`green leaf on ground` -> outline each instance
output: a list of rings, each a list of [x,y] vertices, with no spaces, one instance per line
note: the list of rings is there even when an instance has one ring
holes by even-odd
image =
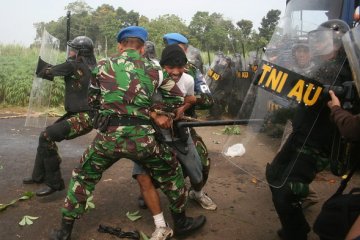
[[[142,216],[139,215],[139,211],[134,211],[136,212],[127,212],[126,215],[131,221],[135,221],[141,218]]]
[[[31,220],[35,220],[39,218],[40,217],[36,217],[25,215],[19,223],[20,226],[31,225],[33,224],[33,221]]]
[[[85,209],[87,210],[90,209],[94,209],[95,208],[95,204],[92,202],[93,198],[93,196],[90,196],[87,200]]]
[[[223,131],[224,134],[229,135],[240,135],[241,133],[241,131],[239,127],[237,126],[225,126],[224,130]]]
[[[34,196],[34,192],[25,192],[22,197],[19,198],[19,200],[27,200],[33,197]]]
[[[148,236],[144,233],[141,231],[140,232],[140,239],[143,240],[149,240]]]
[[[26,200],[27,200],[33,197],[34,195],[34,193],[32,192],[25,192],[20,198],[12,200],[10,203],[6,204],[0,204],[0,212],[4,210],[8,207],[15,204],[17,201]]]

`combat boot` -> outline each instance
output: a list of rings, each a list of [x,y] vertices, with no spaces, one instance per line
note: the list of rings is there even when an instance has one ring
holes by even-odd
[[[186,217],[185,212],[179,213],[177,213],[171,212],[174,223],[174,232],[176,236],[183,235],[187,235],[200,228],[204,225],[206,221],[206,217],[202,215],[199,216],[195,218],[190,217]]]
[[[50,237],[50,240],[70,240],[71,238],[71,233],[73,228],[74,220],[72,219],[67,219],[63,218],[62,221],[61,225],[61,229],[57,230],[53,230]]]

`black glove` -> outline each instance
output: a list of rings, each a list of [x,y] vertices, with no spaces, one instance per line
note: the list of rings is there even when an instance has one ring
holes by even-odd
[[[52,81],[54,78],[50,72],[49,73],[49,68],[53,67],[52,66],[52,65],[48,63],[41,59],[40,55],[39,57],[37,67],[35,72],[37,77]]]

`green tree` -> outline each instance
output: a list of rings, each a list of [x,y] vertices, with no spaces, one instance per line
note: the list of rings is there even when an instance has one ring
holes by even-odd
[[[243,19],[239,21],[235,24],[238,26],[239,30],[240,31],[243,38],[244,39],[248,40],[251,36],[253,26],[253,22],[249,20],[248,20]]]
[[[97,35],[94,41],[96,43],[96,47],[106,55],[110,52],[115,51],[116,43],[116,34],[121,26],[121,22],[118,12],[124,9],[120,8],[116,10],[112,6],[107,4],[103,4],[96,9],[92,16],[93,26],[97,28]]]
[[[243,54],[243,55],[247,52],[249,48],[253,30],[253,25],[252,21],[243,19],[236,23],[237,28],[233,31],[233,37],[232,41],[234,46],[235,51]]]
[[[234,32],[235,28],[230,20],[225,20],[222,14],[216,13],[209,14],[208,12],[197,12],[193,17],[190,23],[189,28],[192,38],[193,36],[196,40],[192,41],[193,44],[198,43],[202,45],[198,45],[202,50],[206,50],[219,51],[217,50],[226,51],[233,50],[233,46],[231,42],[235,36]]]
[[[266,15],[266,16],[262,18],[261,27],[259,27],[259,35],[264,38],[268,41],[270,41],[271,37],[280,18],[281,11],[279,10],[270,10]]]
[[[174,32],[179,32],[187,37],[191,36],[189,34],[189,30],[185,23],[182,19],[175,15],[170,15],[166,14],[168,15],[163,15],[151,21],[147,22],[145,20],[147,19],[141,18],[140,24],[143,26],[148,30],[149,34],[149,40],[154,42],[157,50],[158,55],[163,47],[164,47],[163,42],[163,35],[167,33]]]
[[[70,3],[65,7],[65,10],[71,11],[74,14],[80,14],[86,12],[88,15],[92,10],[92,8],[85,2],[81,0],[77,0],[77,1]]]

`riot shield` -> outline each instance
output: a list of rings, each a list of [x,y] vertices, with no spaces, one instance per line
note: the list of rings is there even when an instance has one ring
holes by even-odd
[[[200,70],[203,75],[204,68],[203,63],[203,61],[201,55],[201,51],[197,48],[196,48],[191,45],[189,45],[186,51],[186,56],[189,62],[193,64],[196,68]]]
[[[360,94],[360,61],[359,63],[360,55],[360,30],[359,26],[355,28],[354,28],[347,33],[343,36],[342,40],[351,69],[354,81],[358,94]]]
[[[52,81],[51,81],[38,77],[35,74],[34,78],[32,88],[30,95],[28,110],[25,125],[27,127],[33,127],[42,128],[46,126],[51,94],[52,85]],[[40,72],[42,68],[48,64],[55,65],[59,51],[59,47],[60,41],[56,38],[51,35],[44,29],[42,38],[38,64],[36,72]]]
[[[229,104],[231,101],[231,94],[235,77],[235,72],[234,65],[230,57],[224,55],[220,51],[215,56],[213,61],[210,67],[207,72],[206,79],[207,84],[209,87],[213,97],[214,103],[212,107],[209,112],[210,118],[217,119],[221,119],[222,115],[228,115],[228,110]]]
[[[231,99],[228,106],[228,112],[230,117],[236,117],[242,105],[251,84],[252,77],[254,72],[253,73],[252,69],[249,70],[244,67],[244,63],[245,61],[250,62],[249,60],[245,59],[242,58],[240,54],[235,54],[232,59],[234,69],[235,73],[230,99]]]
[[[222,153],[233,165],[252,176],[253,180],[263,182],[277,188],[283,186],[288,179],[290,181],[299,165],[305,164],[301,171],[305,170],[309,163],[304,163],[301,154],[312,149],[318,150],[314,143],[324,144],[331,141],[328,137],[332,129],[325,127],[332,125],[329,120],[329,114],[327,106],[326,90],[337,82],[340,71],[345,61],[345,57],[328,28],[323,28],[318,24],[301,23],[303,27],[300,32],[298,23],[294,26],[293,19],[285,18],[279,23],[267,48],[277,50],[270,55],[265,53],[253,78],[248,91],[236,118],[238,120],[245,120],[246,125],[234,126],[239,129],[227,137]],[[292,48],[305,34],[308,48],[306,52],[310,55],[306,71],[297,67]]]

